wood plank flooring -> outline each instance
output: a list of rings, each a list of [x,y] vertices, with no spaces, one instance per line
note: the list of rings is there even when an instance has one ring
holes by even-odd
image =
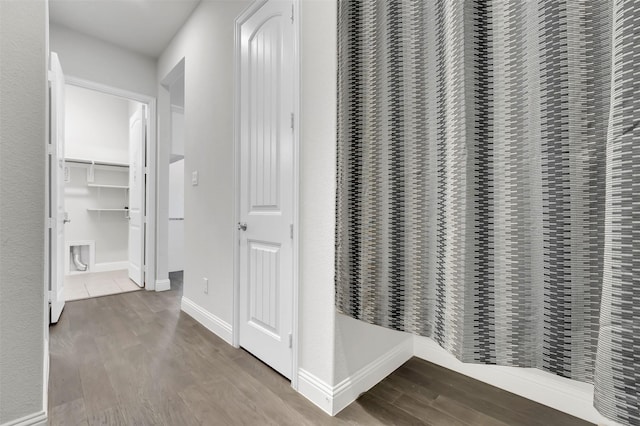
[[[182,283],[181,274],[171,274],[171,291],[159,293],[141,291],[67,303],[59,324],[51,327],[50,346],[49,418],[51,425],[343,425],[351,424],[372,425],[583,425],[587,423],[557,411],[418,359],[415,357],[332,419],[292,389],[288,381],[245,351],[231,347],[180,310]]]

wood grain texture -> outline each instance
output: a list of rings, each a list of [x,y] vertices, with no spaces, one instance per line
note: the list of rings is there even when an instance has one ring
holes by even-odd
[[[288,381],[245,351],[233,348],[180,310],[182,274],[171,274],[171,291],[159,293],[141,291],[78,301],[68,302],[59,323],[50,329],[51,369],[49,387],[50,425],[389,425],[559,425],[588,425],[581,420],[419,359],[412,359],[336,416],[330,417],[292,389]]]

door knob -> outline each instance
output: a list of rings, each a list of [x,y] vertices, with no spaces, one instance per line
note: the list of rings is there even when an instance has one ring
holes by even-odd
[[[238,230],[245,231],[247,230],[247,224],[245,223],[238,222],[237,227]]]

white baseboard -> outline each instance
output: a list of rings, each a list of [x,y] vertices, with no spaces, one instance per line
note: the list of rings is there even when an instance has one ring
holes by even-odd
[[[232,344],[232,328],[230,324],[217,317],[204,309],[189,299],[183,296],[181,303],[181,310],[189,315],[209,330],[230,344]]]
[[[306,370],[300,368],[298,371],[298,387],[297,391],[329,415],[333,415],[333,387]]]
[[[105,272],[121,270],[128,270],[129,266],[129,261],[121,261],[119,262],[111,262],[95,263],[93,269],[88,272]]]
[[[47,411],[48,403],[48,393],[50,373],[50,346],[49,348],[50,341],[50,337],[47,337],[45,340],[43,359],[43,406]],[[47,336],[49,332],[47,329]],[[45,410],[45,417],[47,413]]]
[[[155,291],[166,291],[170,290],[171,285],[169,279],[165,279],[161,280],[156,280],[155,283]]]
[[[419,336],[414,336],[414,352],[415,356],[454,371],[513,393],[574,416],[599,425],[614,425],[618,424],[601,415],[593,406],[593,385],[560,377],[537,369],[463,363],[442,348],[431,339]]]
[[[304,396],[328,414],[335,415],[354,401],[363,393],[370,389],[403,364],[413,356],[413,342],[411,338],[386,353],[334,386],[328,384],[304,369],[298,369],[298,392]]]
[[[413,356],[413,343],[412,339],[407,339],[401,344],[364,367],[359,370],[354,374],[334,386],[333,393],[333,415],[338,413],[358,398],[363,393],[370,389],[394,371],[401,366]]]
[[[45,411],[39,411],[41,412],[34,413],[12,421],[10,421],[1,425],[0,426],[46,426],[48,421],[47,414]]]

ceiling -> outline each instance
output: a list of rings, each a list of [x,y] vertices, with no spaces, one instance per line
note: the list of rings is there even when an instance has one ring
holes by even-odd
[[[159,56],[188,18],[201,0],[49,0],[50,20],[54,23],[97,38],[144,55],[155,58]]]

